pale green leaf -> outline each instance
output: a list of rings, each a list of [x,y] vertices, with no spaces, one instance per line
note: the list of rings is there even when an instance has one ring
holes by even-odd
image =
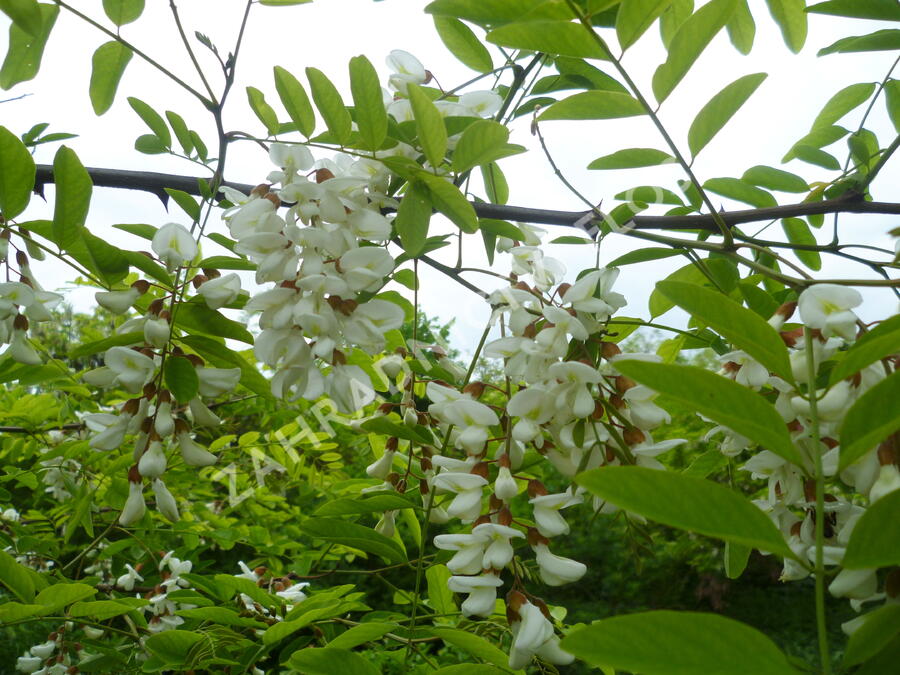
[[[138,19],[144,10],[145,0],[103,0],[103,5],[104,11],[109,19],[117,26],[121,26],[132,22]]]
[[[339,93],[334,85],[321,70],[311,67],[306,67],[306,73],[310,84],[313,100],[326,125],[339,144],[344,145],[349,141],[352,130],[352,119]]]
[[[446,47],[461,63],[478,72],[485,73],[490,72],[493,68],[492,59],[487,49],[469,27],[454,17],[435,15],[433,18],[434,24],[439,36]]]
[[[749,8],[748,0],[737,0],[734,14],[726,25],[727,32],[732,43],[739,52],[745,55],[749,54],[752,49],[756,29],[755,22]]]
[[[141,100],[130,96],[127,100],[132,108],[141,118],[159,140],[163,146],[167,148],[171,147],[171,136],[168,127],[162,117],[150,106]]]
[[[413,180],[408,186],[402,198],[394,224],[402,246],[405,252],[412,258],[417,257],[422,250],[427,237],[430,220],[432,213],[432,205],[428,188],[420,180]]]
[[[671,4],[673,0],[621,0],[616,16],[616,31],[619,43],[623,51],[636,42],[641,36]]]
[[[287,665],[309,675],[378,675],[376,668],[358,654],[345,649],[341,649],[333,647],[317,648],[307,647],[294,652],[288,660]]]
[[[770,639],[757,630],[737,621],[719,615],[663,610],[616,616],[598,621],[573,631],[561,641],[561,647],[592,665],[604,666],[645,675],[698,675],[702,673],[721,675],[798,675],[798,671],[790,665],[786,657]]]
[[[879,20],[900,21],[900,4],[895,0],[830,0],[807,7],[806,12],[853,18]]]
[[[745,171],[742,177],[743,180],[757,186],[776,191],[796,193],[805,193],[809,191],[809,185],[804,179],[797,175],[786,171],[763,165],[757,165]]]
[[[279,66],[274,66],[274,76],[276,89],[286,111],[301,133],[308,138],[312,135],[315,128],[315,115],[308,96],[301,83],[290,72]]]
[[[0,125],[0,164],[3,168],[0,172],[0,212],[5,220],[13,219],[23,212],[28,205],[34,185],[36,170],[35,162],[27,148],[18,137],[4,127]]]
[[[478,219],[473,207],[458,188],[441,177],[422,171],[419,176],[430,191],[432,205],[465,233],[475,233],[478,229]]]
[[[165,116],[169,123],[185,154],[190,156],[194,149],[194,145],[190,135],[190,131],[182,117],[173,111],[165,111]]]
[[[530,21],[509,24],[491,31],[487,35],[487,41],[506,47],[543,52],[549,54],[592,59],[608,59],[606,52],[583,25],[566,21]]]
[[[34,583],[28,571],[21,565],[10,555],[4,551],[0,551],[0,581],[4,586],[24,603],[33,603],[35,599],[35,592]]]
[[[36,0],[0,0],[0,10],[8,16],[22,31],[31,36],[39,36],[42,26],[42,19],[40,6]]]
[[[846,87],[837,92],[825,105],[813,123],[812,128],[814,130],[823,127],[828,127],[834,124],[843,117],[869,99],[876,87],[875,83],[858,83]]]
[[[363,55],[351,57],[349,65],[351,89],[357,126],[366,147],[370,150],[374,151],[380,148],[386,137],[388,125],[387,115],[382,96],[382,92],[377,73],[368,59]]]
[[[900,354],[900,316],[894,316],[878,325],[858,339],[850,349],[843,353],[844,358],[838,362],[831,372],[829,384],[833,385],[841,380],[852,376],[856,373],[879,360],[895,354]]]
[[[871,504],[853,528],[842,564],[845,569],[864,569],[900,565],[900,518],[896,518],[900,510],[900,491],[894,490]]]
[[[438,167],[443,163],[447,148],[448,141],[446,128],[442,117],[437,107],[419,87],[411,82],[408,86],[409,99],[416,125],[418,141],[428,162],[434,167]]]
[[[900,29],[883,29],[867,35],[849,37],[841,39],[826,48],[819,50],[818,56],[836,53],[846,53],[876,51],[892,51],[900,49]]]
[[[73,150],[65,146],[61,146],[55,155],[53,166],[56,189],[53,223],[53,231],[54,241],[61,250],[67,250],[80,238],[88,212],[92,191],[92,182],[88,173]]]
[[[726,177],[708,179],[703,185],[704,190],[718,194],[724,197],[749,204],[757,208],[775,207],[778,201],[768,192],[748,183],[741,179]]]
[[[464,651],[477,658],[500,667],[505,668],[509,662],[506,654],[484,638],[466,631],[452,628],[433,627],[428,630],[446,643]]]
[[[568,97],[552,105],[538,117],[538,121],[557,120],[610,119],[643,115],[647,112],[637,99],[627,94],[611,91],[596,90],[579,93]]]
[[[497,160],[500,156],[506,156],[505,151],[508,145],[509,130],[503,125],[492,120],[479,120],[466,127],[458,141],[453,153],[452,166],[454,172],[461,173],[477,166],[481,166]]]
[[[97,590],[92,586],[82,583],[59,583],[47,587],[40,591],[34,599],[34,603],[44,605],[47,609],[47,613],[53,613],[76,602],[89,598],[96,594]]]
[[[639,383],[677,400],[716,422],[754,441],[763,447],[795,464],[802,465],[802,459],[794,445],[785,423],[772,404],[760,395],[729,379],[698,367],[669,364],[661,364],[625,359],[616,361],[616,369]]]
[[[671,42],[666,62],[659,66],[653,75],[652,86],[654,94],[660,103],[665,100],[687,73],[693,64],[709,43],[731,18],[735,8],[735,0],[713,0],[698,10],[681,25]]]
[[[810,229],[806,221],[800,218],[786,218],[781,221],[782,228],[788,240],[791,244],[807,246],[813,246],[817,245],[817,241]],[[810,250],[794,249],[792,252],[802,263],[812,270],[817,271],[821,269],[821,257],[818,251]]]
[[[398,624],[394,623],[380,622],[365,622],[353,627],[337,636],[328,643],[328,648],[347,649],[351,649],[365,643],[377,640],[386,634],[398,628]]]
[[[661,292],[683,309],[719,333],[739,349],[744,351],[771,371],[791,382],[793,377],[787,349],[778,332],[757,314],[735,302],[726,295],[699,285],[678,281],[660,281],[655,285]]]
[[[483,25],[500,25],[520,19],[526,13],[544,3],[545,0],[436,0],[426,6],[425,11],[429,14],[454,17]]]
[[[0,88],[7,90],[19,83],[33,79],[39,71],[44,49],[59,12],[59,6],[55,4],[40,4],[41,18],[41,28],[37,35],[31,35],[15,23],[11,23],[9,29],[8,49],[0,70]]]
[[[695,157],[724,126],[756,90],[767,77],[767,73],[758,73],[741,77],[725,87],[712,98],[699,112],[692,123],[688,135],[688,142],[691,152]]]
[[[449,579],[452,574],[446,566],[442,564],[433,564],[428,567],[426,571],[427,591],[432,611],[438,614],[451,614],[455,612],[457,608],[453,600],[453,594],[449,589],[447,584]]]
[[[249,85],[246,89],[249,104],[254,113],[263,124],[270,136],[278,133],[279,125],[276,113],[270,105],[266,102],[264,94],[258,89]]]
[[[672,40],[680,27],[691,15],[694,9],[694,0],[673,0],[660,17],[660,34],[663,44],[667,50],[670,48]]]
[[[797,53],[802,49],[806,39],[808,26],[805,10],[806,0],[766,0],[771,15],[780,28],[785,43],[792,52]]]
[[[900,371],[896,371],[869,389],[857,399],[846,413],[840,431],[840,469],[842,470],[876,447],[881,441],[900,429],[900,417],[897,413],[897,403],[900,399]]]
[[[674,157],[663,151],[651,148],[631,148],[613,153],[593,160],[586,168],[596,170],[604,170],[647,167],[677,162]]]

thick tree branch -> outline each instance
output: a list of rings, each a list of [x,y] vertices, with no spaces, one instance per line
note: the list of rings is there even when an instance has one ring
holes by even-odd
[[[836,213],[900,214],[900,203],[866,201],[860,193],[850,192],[838,198],[814,202],[807,202],[757,209],[720,212],[717,217],[729,227],[747,223],[774,220],[781,218]],[[87,168],[95,186],[139,190],[155,194],[166,203],[169,198],[163,188],[173,188],[199,196],[198,178],[154,172],[134,171],[104,168]],[[599,219],[583,222],[589,211],[561,211],[473,202],[473,206],[479,217],[589,229],[592,223],[599,223]],[[638,230],[700,230],[719,232],[715,219],[711,214],[691,214],[673,216],[635,215],[631,224]],[[42,195],[44,185],[54,182],[52,165],[37,165],[35,191]],[[223,182],[228,186],[248,194],[254,185],[231,182]]]

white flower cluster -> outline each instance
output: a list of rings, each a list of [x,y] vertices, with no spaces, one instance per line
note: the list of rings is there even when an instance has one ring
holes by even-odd
[[[77,665],[94,657],[81,648],[79,641],[69,634],[76,628],[72,622],[66,622],[48,635],[47,640],[31,647],[24,655],[17,658],[15,666],[15,671],[35,675],[65,675],[69,673],[78,672]]]
[[[838,473],[840,453],[839,432],[846,413],[856,400],[886,376],[885,365],[879,361],[826,389],[803,391],[779,377],[770,375],[766,368],[741,351],[724,355],[722,374],[752,389],[770,387],[777,393],[776,408],[807,458],[821,449],[813,447],[810,396],[816,396],[824,473],[827,478],[837,478],[857,494],[866,496],[869,505],[900,488],[900,436],[895,434]],[[797,303],[786,303],[769,321],[779,331],[798,307],[803,326],[780,334],[790,349],[792,374],[797,385],[810,386],[804,331],[812,331],[813,359],[816,367],[856,340],[858,319],[852,310],[863,302],[860,293],[850,288],[828,284],[816,284],[803,291]],[[754,478],[768,481],[768,495],[756,502],[780,529],[791,548],[800,559],[812,563],[815,559],[815,485],[812,477],[812,460],[808,458],[805,466],[798,466],[768,450],[761,450],[741,466]],[[854,527],[866,510],[865,506],[851,502],[839,491],[826,494],[824,563],[830,567],[840,566]],[[889,589],[889,579],[885,579],[884,590],[879,591],[876,569],[848,570],[838,571],[829,585],[829,591],[835,596],[848,598],[858,612],[864,603],[882,600],[900,603],[900,588]],[[724,433],[721,450],[729,455],[739,455],[751,442],[725,427],[718,427],[712,433]],[[794,580],[809,577],[811,567],[786,558],[781,579]],[[856,629],[865,621],[867,614],[843,625],[848,633]]]
[[[0,283],[0,345],[8,345],[1,356],[7,356],[20,363],[30,365],[40,365],[43,359],[27,337],[30,322],[49,321],[53,316],[49,313],[62,299],[62,295],[43,290],[37,282],[30,270],[27,257],[22,254],[18,257],[21,280],[16,282],[10,281]]]

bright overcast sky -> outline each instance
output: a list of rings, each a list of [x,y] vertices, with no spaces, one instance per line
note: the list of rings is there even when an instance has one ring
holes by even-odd
[[[811,15],[808,43],[799,57],[789,53],[761,0],[749,0],[758,23],[754,50],[744,58],[731,47],[723,30],[661,109],[662,120],[682,148],[693,116],[708,99],[728,83],[747,73],[766,72],[770,75],[749,102],[703,152],[694,167],[698,177],[736,176],[757,163],[778,166],[787,148],[806,133],[819,110],[832,94],[850,83],[881,81],[897,55],[887,52],[816,57],[817,50],[846,35],[861,35],[884,26],[872,22]],[[312,65],[324,71],[350,99],[346,66],[350,57],[365,53],[386,80],[385,56],[394,48],[415,54],[447,89],[475,75],[447,54],[422,3],[405,0],[322,0],[289,9],[254,6],[240,56],[237,79],[226,118],[226,129],[265,134],[247,105],[244,86],[257,86],[285,120],[272,80],[272,65],[282,65],[304,81],[303,68]],[[37,79],[0,93],[0,100],[26,93],[28,97],[0,106],[0,122],[19,135],[36,122],[50,122],[50,131],[69,131],[81,134],[68,142],[86,166],[145,170],[198,175],[196,166],[174,158],[141,155],[132,149],[133,139],[147,131],[124,99],[136,95],[158,110],[175,110],[214,147],[212,121],[195,100],[138,58],[131,59],[112,109],[99,119],[92,112],[87,93],[92,53],[107,37],[63,10],[55,27]],[[666,149],[647,117],[608,122],[545,122],[541,128],[562,171],[587,197],[610,206],[615,193],[639,185],[658,185],[675,190],[681,172],[674,166],[615,172],[590,172],[584,168],[592,159],[630,146]],[[147,243],[111,228],[111,224],[142,222],[158,225],[184,216],[173,204],[170,217],[157,198],[142,192],[96,188],[88,222],[93,232],[122,245],[142,249]],[[482,330],[489,313],[484,301],[421,265],[423,310],[444,320],[456,319],[453,342],[467,351]],[[584,206],[558,182],[538,149],[501,162],[510,184],[510,205],[580,211]],[[122,35],[198,88],[164,0],[150,0],[139,22],[123,27]],[[198,30],[208,35],[224,55],[232,48],[244,3],[238,0],[193,0],[179,5],[188,33]],[[630,301],[623,314],[648,318],[647,299],[655,282],[684,263],[681,257],[624,268],[616,286]],[[263,181],[270,168],[266,155],[253,143],[238,143],[230,149],[226,174],[228,180],[255,184]],[[649,97],[649,79],[665,55],[655,26],[626,55],[624,64]],[[896,219],[882,216],[842,216],[842,227],[853,230],[853,241],[894,248],[886,232],[897,225]],[[570,282],[579,269],[595,264],[593,246],[556,246],[549,253],[566,263]],[[872,320],[897,310],[888,291],[867,291],[863,317]],[[875,199],[895,202],[900,169],[888,167],[873,185]],[[638,246],[638,241],[616,235],[605,240],[600,255],[601,265]],[[880,101],[866,126],[878,134],[882,148],[891,142],[894,131]],[[785,167],[811,182],[830,178],[828,171],[795,160]],[[69,279],[57,265],[44,265],[38,275],[45,288],[62,287]],[[866,277],[866,269],[827,261],[822,276]],[[485,263],[479,235],[465,247],[465,266]],[[525,121],[513,127],[512,142],[536,148]],[[103,17],[100,0],[72,3],[95,19]],[[39,148],[36,161],[49,164],[58,144]],[[36,199],[26,216],[47,218],[50,210]],[[863,106],[838,123],[854,130],[862,114]],[[468,275],[489,290],[503,282],[491,277]],[[90,296],[82,290],[73,296],[78,309],[88,309]],[[8,21],[0,15],[0,49],[5,53]],[[547,239],[576,232],[549,226]],[[214,59],[200,56],[209,73],[217,73]],[[820,233],[820,242],[830,238],[830,217]],[[843,140],[830,149],[843,162]],[[749,207],[713,198],[727,209]],[[508,271],[506,256],[498,256],[498,271]],[[790,204],[798,195],[781,195],[778,201]],[[773,238],[781,235],[778,223],[769,230]],[[222,79],[212,75],[213,88],[220,88]]]

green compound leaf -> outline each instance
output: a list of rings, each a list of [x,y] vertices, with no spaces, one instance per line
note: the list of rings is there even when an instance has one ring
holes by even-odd
[[[757,73],[742,77],[728,85],[713,97],[700,111],[691,125],[688,135],[688,143],[693,157],[697,155],[725,125],[758,88],[767,77],[767,73]]]
[[[735,620],[713,614],[667,611],[652,611],[612,617],[572,631],[560,644],[562,648],[593,665],[649,675],[696,675],[703,673],[722,675],[800,675],[797,670],[789,664],[786,657],[771,640],[759,631]]]

